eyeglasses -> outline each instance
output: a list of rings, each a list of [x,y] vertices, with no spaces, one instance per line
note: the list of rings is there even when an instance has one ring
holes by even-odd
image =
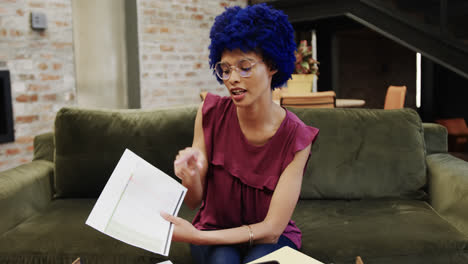
[[[241,77],[245,78],[251,76],[252,72],[252,68],[259,62],[254,62],[250,60],[246,59],[241,59],[237,64],[237,66],[232,66],[225,62],[217,62],[215,65],[214,70],[216,74],[219,78],[223,80],[227,80],[231,77],[232,69],[234,69],[238,72]]]

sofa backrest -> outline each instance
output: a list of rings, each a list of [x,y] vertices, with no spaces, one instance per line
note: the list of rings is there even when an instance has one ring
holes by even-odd
[[[357,199],[390,197],[413,198],[420,198],[425,194],[421,190],[426,183],[425,145],[422,124],[418,115],[414,110],[408,109],[391,110],[375,109],[289,109],[307,124],[321,129],[319,135],[313,146],[311,155],[303,181],[301,199]]]
[[[55,187],[56,197],[98,197],[105,185],[123,152],[127,148],[168,174],[173,176],[173,161],[178,151],[192,144],[194,123],[197,107],[190,107],[154,110],[90,110],[74,108],[63,108],[57,114],[55,124]]]
[[[421,189],[426,183],[425,144],[422,124],[417,113],[411,109],[390,110],[368,109],[308,109],[290,108],[306,124],[320,128],[320,133],[312,148],[312,153],[304,175],[301,195],[301,199],[359,199],[392,197],[413,198],[420,197],[422,193]],[[55,124],[55,161],[56,165],[55,178],[56,197],[98,197],[125,148],[128,148],[173,177],[173,161],[179,150],[191,145],[193,136],[193,129],[197,106],[189,107],[154,110],[90,110],[74,108],[64,108],[58,112]]]

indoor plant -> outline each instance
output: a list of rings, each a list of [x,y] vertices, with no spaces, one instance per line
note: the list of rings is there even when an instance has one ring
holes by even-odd
[[[307,40],[302,40],[296,52],[295,51],[296,60],[294,74],[292,74],[292,79],[288,81],[287,86],[289,92],[300,93],[309,93],[313,91],[313,83],[318,74],[318,66],[319,62],[313,58],[312,53],[312,46],[307,44]]]

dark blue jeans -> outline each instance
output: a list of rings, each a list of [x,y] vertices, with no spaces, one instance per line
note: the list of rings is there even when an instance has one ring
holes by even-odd
[[[276,244],[258,244],[249,249],[242,245],[191,245],[191,251],[192,257],[197,264],[234,264],[247,263],[270,253],[285,246],[288,246],[296,250],[297,248],[294,243],[283,235],[282,234]]]

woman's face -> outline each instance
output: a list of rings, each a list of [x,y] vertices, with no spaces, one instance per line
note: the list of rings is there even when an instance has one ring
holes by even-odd
[[[276,70],[270,70],[268,66],[262,61],[262,57],[254,52],[249,52],[245,53],[238,49],[232,51],[226,50],[221,57],[221,62],[225,73],[230,73],[229,78],[223,81],[230,94],[233,101],[237,106],[241,107],[250,106],[257,102],[261,102],[263,100],[271,100],[271,83],[272,77],[276,72]],[[247,75],[250,74],[247,78],[240,75]]]

